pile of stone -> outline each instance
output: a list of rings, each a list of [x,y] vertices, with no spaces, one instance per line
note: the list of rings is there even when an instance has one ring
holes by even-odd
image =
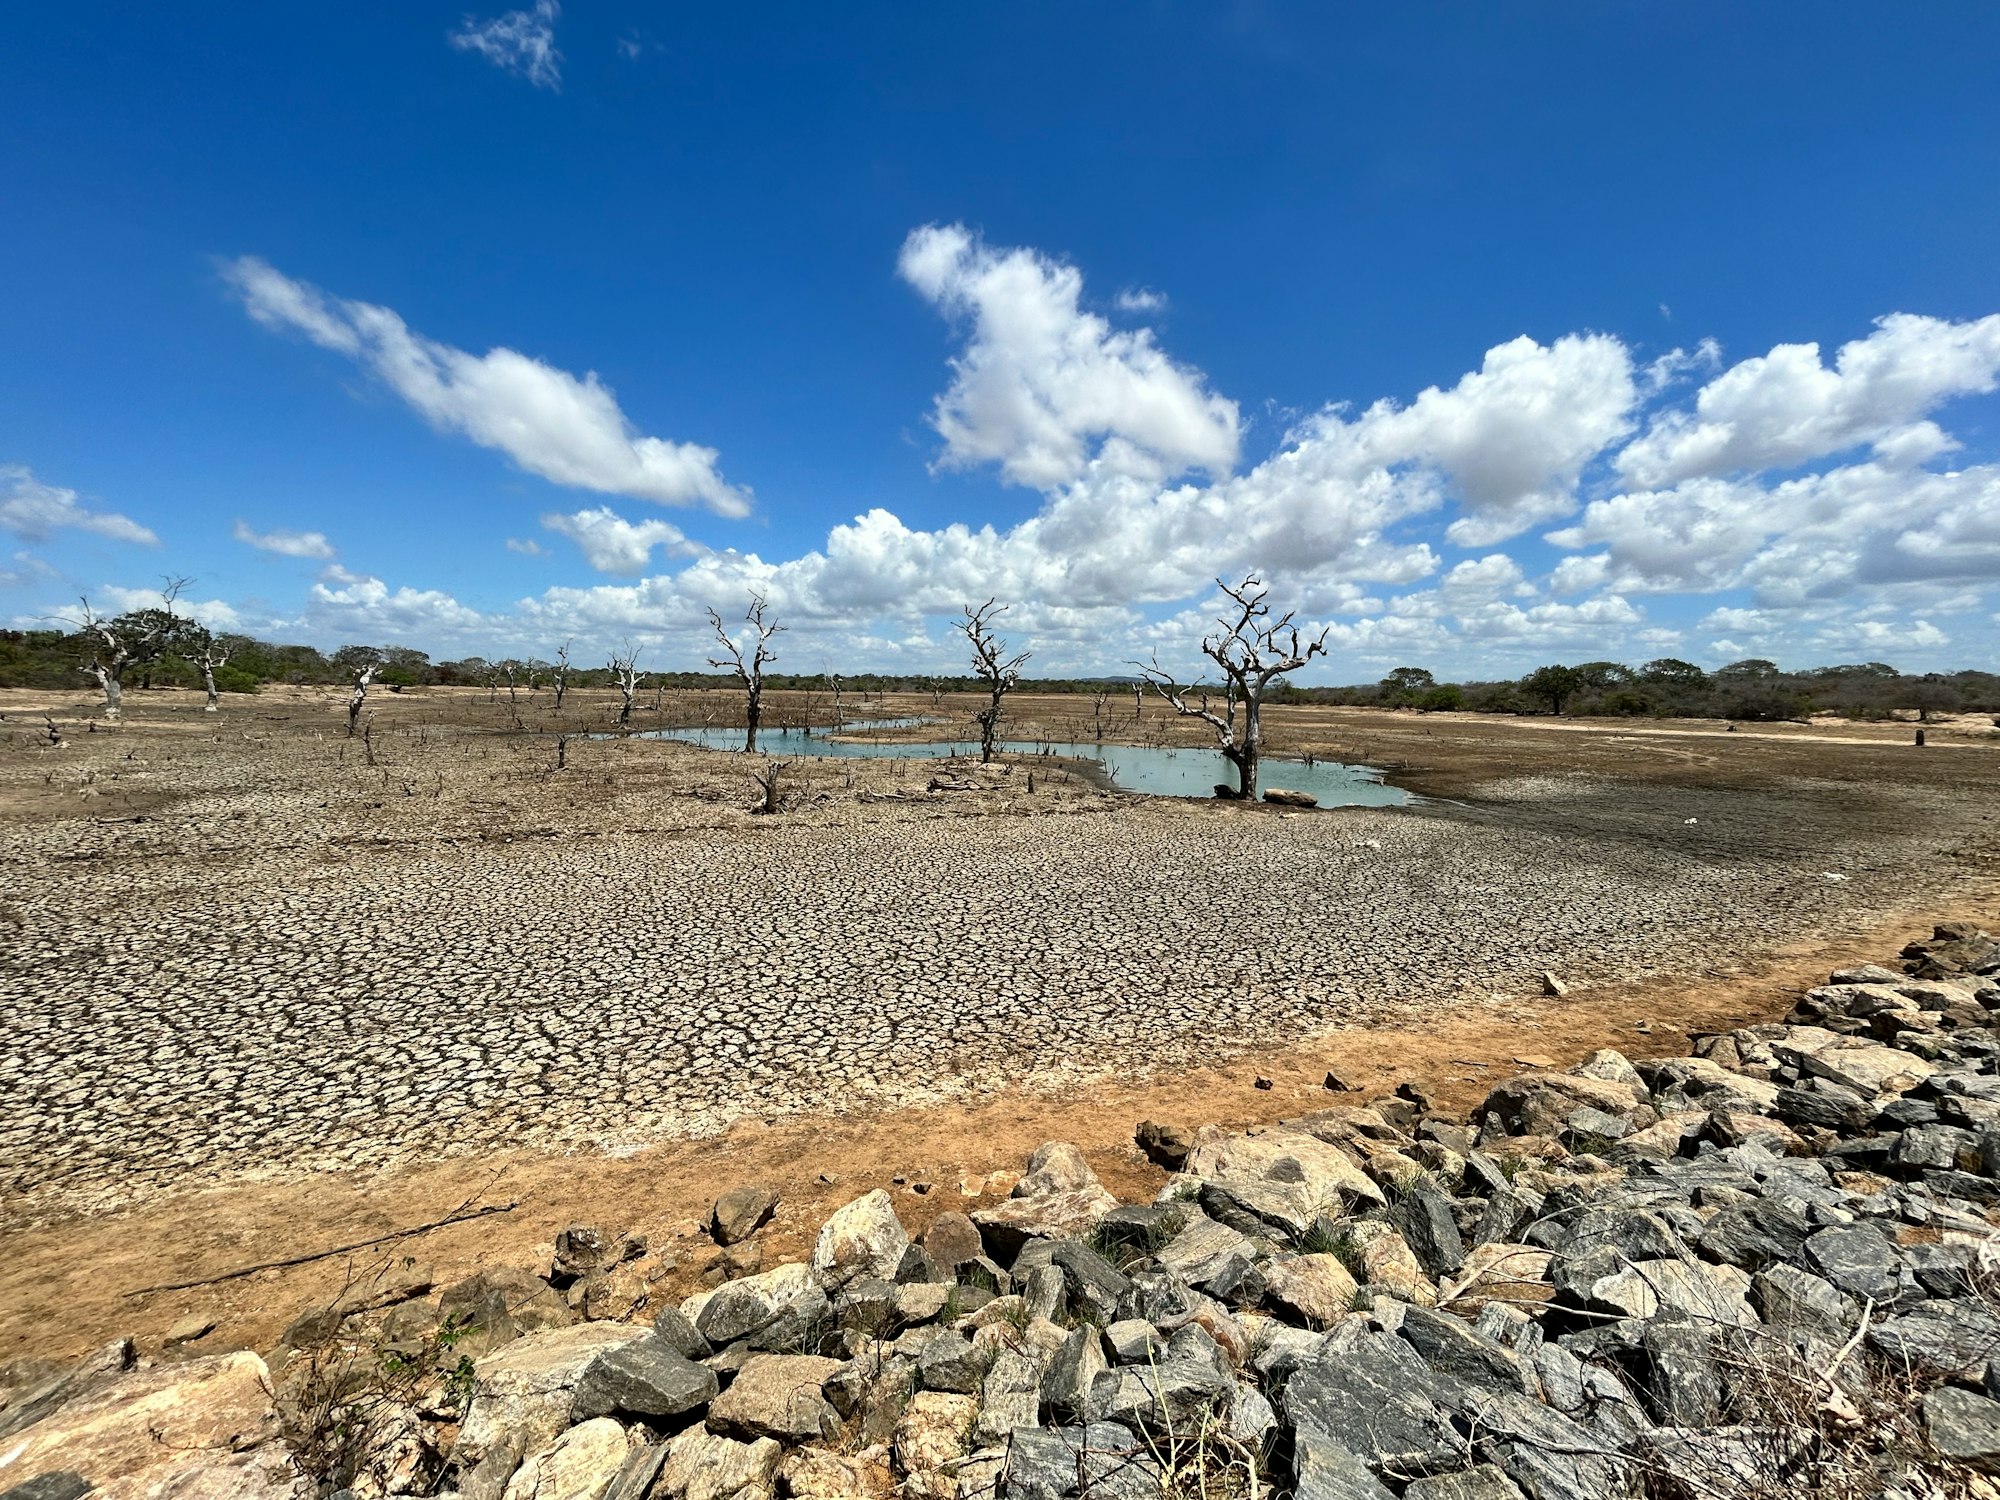
[[[598,1317],[630,1248],[580,1228],[563,1237],[548,1277],[487,1275],[433,1297],[340,1308],[297,1330],[261,1409],[243,1392],[240,1354],[143,1370],[69,1372],[0,1406],[0,1491],[63,1500],[139,1471],[71,1463],[137,1402],[157,1427],[167,1378],[224,1386],[243,1408],[240,1431],[154,1493],[309,1494],[312,1486],[271,1456],[345,1409],[365,1434],[319,1484],[370,1495],[451,1492],[470,1500],[839,1500],[1292,1495],[1307,1500],[1592,1500],[1605,1496],[2000,1495],[2000,946],[2000,940],[1956,923],[1904,951],[1905,967],[1842,969],[1779,1023],[1698,1039],[1690,1055],[1633,1061],[1614,1051],[1501,1084],[1469,1120],[1437,1111],[1421,1089],[1243,1132],[1142,1125],[1136,1144],[1173,1174],[1154,1203],[1119,1205],[1072,1145],[1044,1145],[1007,1201],[908,1235],[886,1191],[869,1192],[826,1221],[810,1261],[730,1278],[639,1324]],[[717,1205],[718,1240],[749,1234],[770,1211],[763,1195],[738,1192]],[[375,1378],[385,1348],[425,1378],[399,1388]],[[181,1423],[213,1439],[229,1422]]]

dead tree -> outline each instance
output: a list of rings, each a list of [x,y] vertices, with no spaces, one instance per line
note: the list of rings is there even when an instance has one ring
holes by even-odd
[[[764,668],[777,658],[768,645],[770,638],[786,628],[765,618],[766,598],[754,592],[745,619],[751,630],[744,633],[740,645],[730,637],[719,614],[712,607],[707,611],[710,625],[727,656],[707,659],[711,667],[733,671],[746,692],[746,753],[754,753],[762,709]],[[749,660],[745,659],[745,647],[750,649]]]
[[[570,669],[570,642],[566,641],[558,650],[552,670],[552,683],[555,711],[560,714],[567,687],[567,682]]]
[[[171,577],[164,582],[161,607],[135,611],[113,618],[100,616],[85,597],[81,599],[81,616],[71,622],[89,651],[77,668],[94,680],[104,696],[104,716],[110,722],[121,719],[123,686],[126,673],[135,667],[145,668],[167,651],[177,630],[188,623],[173,613],[173,603],[190,580]]]
[[[621,693],[622,703],[617,723],[622,730],[629,727],[634,707],[635,696],[644,678],[636,669],[637,649],[628,643],[622,655],[613,655],[607,664],[613,680]]]
[[[1104,716],[1109,697],[1108,692],[1097,692],[1093,697],[1094,731],[1096,742],[1101,743],[1104,737]]]
[[[381,663],[370,663],[356,669],[353,687],[347,703],[347,735],[350,739],[355,736],[359,717],[363,709],[369,688],[381,667]],[[372,761],[372,741],[369,746]]]
[[[1273,679],[1303,666],[1326,651],[1326,628],[1314,639],[1303,642],[1291,610],[1273,620],[1263,582],[1252,572],[1236,587],[1216,581],[1236,607],[1218,620],[1221,631],[1204,637],[1200,650],[1225,673],[1226,713],[1213,713],[1204,694],[1198,705],[1189,701],[1189,692],[1154,660],[1149,664],[1133,662],[1178,715],[1201,719],[1215,732],[1222,755],[1236,768],[1239,781],[1236,799],[1256,800],[1261,743],[1261,710],[1264,693]]]
[[[1007,611],[1010,606],[997,606],[991,598],[977,608],[967,604],[958,627],[966,636],[972,648],[972,664],[976,675],[985,683],[990,703],[974,716],[980,728],[981,764],[991,763],[1004,698],[1018,683],[1021,667],[1032,655],[1023,651],[1010,658],[1005,657],[1006,642],[992,632],[992,617]]]
[[[194,658],[194,663],[202,674],[206,696],[204,707],[206,713],[219,712],[219,692],[215,677],[216,671],[225,666],[230,658],[230,653],[222,648],[213,638],[204,644],[200,655]]]
[[[828,672],[826,678],[830,688],[833,706],[833,726],[836,732],[843,726],[844,718],[842,703],[843,682],[838,673]]]
[[[1142,717],[1144,681],[1134,683],[1132,689],[1135,703],[1134,714],[1135,721]]]
[[[790,761],[775,762],[767,760],[762,772],[751,772],[752,776],[762,794],[762,800],[755,812],[768,815],[782,811],[781,777],[791,765]]]

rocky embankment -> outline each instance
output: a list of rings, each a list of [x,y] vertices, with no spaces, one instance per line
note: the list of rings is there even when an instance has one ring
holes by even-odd
[[[136,1361],[126,1342],[71,1370],[0,1370],[0,1498],[457,1494],[468,1500],[799,1500],[1294,1495],[1301,1500],[1459,1500],[2000,1494],[2000,979],[2000,941],[1957,924],[1904,951],[1904,967],[1843,969],[1780,1023],[1699,1039],[1691,1055],[1634,1061],[1604,1050],[1564,1073],[1532,1073],[1500,1085],[1469,1120],[1436,1113],[1421,1091],[1241,1132],[1142,1125],[1137,1143],[1175,1174],[1154,1203],[1119,1205],[1072,1146],[1045,1145],[999,1207],[938,1217],[914,1242],[879,1189],[834,1213],[807,1262],[740,1276],[628,1322],[630,1246],[581,1225],[563,1234],[546,1269],[482,1274],[439,1293],[407,1262],[388,1265],[300,1319],[268,1362],[251,1353]],[[773,1200],[749,1187],[718,1200],[710,1230],[724,1248],[752,1241]]]

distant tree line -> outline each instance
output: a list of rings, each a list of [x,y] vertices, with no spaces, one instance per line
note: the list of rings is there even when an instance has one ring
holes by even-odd
[[[1877,661],[1786,672],[1769,660],[1750,658],[1710,671],[1672,657],[1632,666],[1608,661],[1541,665],[1519,679],[1448,681],[1421,667],[1398,667],[1374,684],[1302,688],[1280,679],[1271,684],[1268,701],[1483,713],[1786,720],[1824,711],[1861,719],[1960,712],[2000,712],[2000,674],[1976,670],[1908,675]],[[570,666],[563,647],[554,659],[469,657],[434,662],[426,652],[397,645],[346,645],[333,652],[208,630],[170,607],[131,611],[106,623],[116,630],[152,643],[127,669],[125,687],[205,687],[204,658],[219,693],[249,693],[265,683],[350,686],[370,666],[374,683],[392,690],[433,686],[484,688],[493,693],[553,687],[559,674],[566,688],[616,687],[614,666]],[[84,630],[0,630],[0,687],[77,689],[96,644]],[[765,673],[761,686],[775,692],[882,694],[992,693],[989,674]],[[1019,678],[1014,690],[1050,694],[1130,693],[1142,676]],[[648,686],[677,690],[741,688],[742,678],[732,669],[652,672]]]
[[[1609,661],[1542,665],[1517,680],[1438,681],[1426,668],[1398,667],[1375,684],[1329,688],[1288,688],[1280,700],[1413,710],[1621,717],[1693,717],[1761,721],[1795,720],[1826,711],[1865,721],[1913,713],[1923,722],[1940,713],[2000,711],[2000,675],[1976,670],[1908,675],[1880,662],[1837,665],[1787,672],[1765,658],[1743,659],[1710,672],[1682,659],[1659,658],[1635,667]]]

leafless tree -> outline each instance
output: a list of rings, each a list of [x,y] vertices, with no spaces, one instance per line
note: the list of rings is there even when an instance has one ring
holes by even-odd
[[[628,642],[622,655],[614,654],[607,665],[615,684],[621,693],[622,705],[617,722],[620,729],[629,727],[636,694],[643,681],[643,675],[636,670],[637,649]]]
[[[1136,722],[1142,715],[1144,682],[1135,682],[1132,689],[1134,697],[1134,716]]]
[[[134,667],[145,667],[162,655],[172,642],[175,632],[188,623],[172,611],[174,602],[190,580],[170,576],[163,585],[161,606],[110,618],[97,614],[87,597],[81,598],[81,615],[70,622],[82,638],[89,654],[79,663],[79,669],[94,680],[105,697],[105,719],[115,721],[122,717],[122,696],[125,674]]]
[[[1094,733],[1096,742],[1101,743],[1104,737],[1104,716],[1109,698],[1108,692],[1099,692],[1093,695]]]
[[[226,665],[230,658],[230,652],[222,648],[219,642],[212,638],[203,644],[200,654],[194,658],[194,663],[202,674],[206,696],[204,707],[206,713],[219,712],[219,692],[215,678],[215,672]]]
[[[941,707],[945,688],[942,679],[933,678],[929,680],[928,685],[931,696],[933,709]]]
[[[761,804],[755,811],[764,814],[775,814],[782,811],[782,799],[781,780],[783,773],[790,768],[792,761],[777,762],[766,760],[763,772],[753,772],[752,776],[762,794]]]
[[[1326,651],[1326,629],[1311,641],[1302,641],[1292,610],[1273,620],[1266,587],[1254,572],[1236,586],[1216,581],[1235,606],[1217,621],[1220,629],[1202,639],[1201,652],[1220,667],[1225,677],[1226,712],[1219,716],[1209,708],[1206,694],[1196,703],[1189,702],[1190,692],[1159,666],[1156,652],[1151,664],[1134,663],[1179,715],[1201,719],[1216,733],[1222,755],[1235,767],[1240,781],[1236,796],[1242,800],[1255,800],[1261,747],[1261,710],[1264,693],[1273,679],[1303,666]]]
[[[766,598],[754,592],[745,619],[750,629],[742,634],[741,645],[730,637],[719,614],[711,607],[707,617],[726,656],[707,659],[710,667],[732,670],[745,688],[747,725],[745,753],[754,753],[761,716],[764,668],[777,657],[767,644],[771,637],[783,630],[783,626],[766,619]],[[745,647],[750,651],[749,660],[745,659]]]
[[[552,682],[555,712],[560,713],[567,688],[567,682],[570,669],[570,642],[566,641],[557,651],[552,671]]]
[[[347,703],[347,734],[350,739],[355,736],[358,719],[363,709],[369,689],[376,675],[381,669],[381,662],[372,662],[356,668],[353,687]],[[369,746],[372,762],[372,741]]]
[[[833,726],[836,732],[842,727],[844,720],[842,701],[843,684],[840,675],[829,671],[825,676],[829,685],[833,704]]]
[[[1006,656],[1007,643],[992,631],[993,617],[1006,612],[1009,606],[998,606],[991,598],[977,607],[967,605],[958,627],[966,636],[972,648],[974,673],[985,682],[990,703],[975,716],[980,729],[982,765],[991,761],[1004,698],[1018,683],[1021,667],[1031,656],[1030,652],[1020,652],[1010,658]]]

